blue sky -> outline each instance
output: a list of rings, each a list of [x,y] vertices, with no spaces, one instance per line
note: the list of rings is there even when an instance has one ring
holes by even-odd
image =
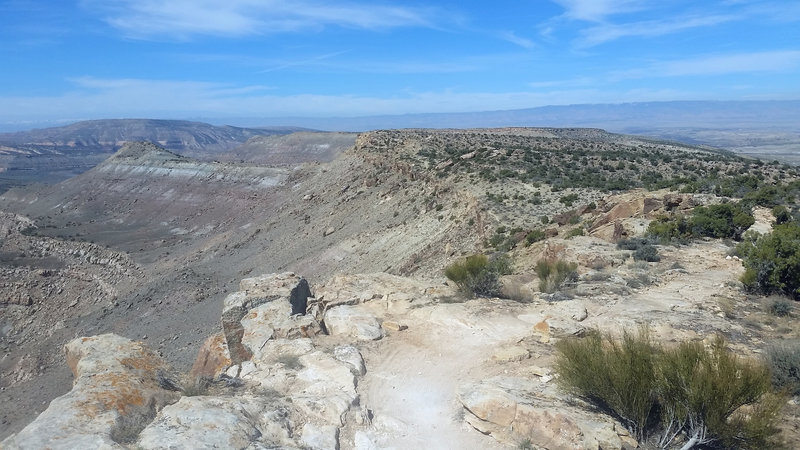
[[[106,0],[56,1],[0,0],[0,124],[18,124],[103,118],[140,117],[169,118],[313,117],[497,110],[569,104],[681,100],[800,99],[800,0],[521,0],[416,2],[309,0]]]

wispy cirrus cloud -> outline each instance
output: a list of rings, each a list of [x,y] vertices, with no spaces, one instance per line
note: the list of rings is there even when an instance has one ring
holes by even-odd
[[[416,8],[382,4],[347,2],[327,2],[319,0],[304,0],[289,2],[270,0],[95,0],[82,0],[81,4],[88,10],[98,12],[107,23],[133,38],[159,38],[163,37],[187,39],[197,35],[205,35],[239,37],[249,35],[278,33],[323,28],[327,26],[337,26],[373,30],[401,27],[434,27],[434,19],[440,15],[435,8]]]
[[[661,20],[649,20],[630,23],[616,24],[607,23],[590,27],[581,31],[581,37],[578,42],[579,47],[591,47],[622,38],[631,37],[653,37],[671,34],[691,29],[712,26],[739,19],[739,16],[733,15],[718,14],[712,15],[684,16]]]
[[[510,31],[500,32],[499,37],[504,40],[524,48],[529,49],[534,48],[536,45],[534,41],[527,38],[522,37]]]
[[[180,118],[204,116],[223,117],[238,117],[245,111],[254,117],[344,117],[392,114],[478,111],[525,108],[556,104],[600,103],[684,98],[691,95],[668,90],[639,90],[617,91],[589,87],[567,88],[561,86],[535,91],[508,91],[504,92],[439,90],[433,91],[406,91],[385,96],[358,94],[325,95],[312,93],[280,95],[266,87],[190,81],[135,79],[107,79],[91,77],[72,78],[76,89],[60,95],[16,97],[0,96],[0,123],[34,119],[45,120],[78,120],[101,117],[141,117]]]
[[[800,50],[781,50],[777,51],[752,52],[720,55],[712,55],[676,60],[655,62],[646,67],[632,70],[617,72],[611,76],[616,80],[657,77],[702,76],[724,75],[739,73],[768,72],[777,72],[794,69],[800,67]]]
[[[613,15],[633,12],[648,8],[648,3],[653,3],[645,0],[552,0],[565,9],[565,16],[570,19],[580,20],[594,22],[600,22]]]

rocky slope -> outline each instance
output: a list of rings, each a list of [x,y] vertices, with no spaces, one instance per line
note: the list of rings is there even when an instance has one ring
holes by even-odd
[[[73,340],[65,346],[67,362],[76,378],[72,392],[57,399],[29,426],[2,442],[4,448],[25,448],[29,446],[135,448],[181,447],[358,449],[391,448],[513,448],[524,442],[535,448],[633,448],[639,444],[621,424],[578,403],[558,389],[552,378],[553,342],[596,327],[617,332],[647,322],[655,338],[663,342],[711,339],[715,333],[725,333],[737,351],[745,354],[762,345],[769,332],[726,318],[724,300],[733,302],[743,318],[757,314],[732,281],[741,269],[738,262],[725,257],[726,246],[710,242],[669,253],[663,262],[642,268],[624,261],[601,268],[580,267],[584,272],[570,299],[553,302],[538,294],[528,303],[497,299],[481,299],[451,303],[458,294],[452,287],[379,273],[335,277],[318,288],[290,272],[245,279],[224,301],[219,332],[205,341],[189,374],[181,375],[144,345],[111,334]],[[557,240],[531,252],[551,251],[554,244],[563,256],[580,254],[609,257],[608,243],[590,237],[572,241]],[[789,446],[797,442],[797,408],[787,411],[785,440]],[[647,286],[633,285],[632,270],[644,271],[652,279]],[[305,315],[290,315],[299,303],[305,303]]]
[[[629,252],[617,250],[613,241],[641,233],[655,215],[723,200],[713,195],[640,190],[612,197],[593,181],[577,183],[568,177],[589,167],[607,179],[620,170],[630,183],[649,183],[646,173],[657,173],[667,180],[705,171],[756,171],[766,179],[795,176],[779,166],[764,166],[695,149],[608,134],[598,130],[505,129],[380,131],[359,135],[353,146],[327,163],[284,164],[280,167],[196,161],[144,144],[131,145],[85,174],[55,186],[32,190],[13,190],[0,197],[0,207],[31,217],[10,216],[2,251],[4,266],[18,265],[24,273],[4,293],[36,291],[40,269],[59,270],[75,252],[102,252],[77,259],[77,270],[92,274],[91,261],[124,261],[124,272],[95,275],[116,290],[116,299],[97,302],[100,282],[74,305],[75,315],[60,328],[42,324],[58,323],[64,304],[69,305],[82,287],[65,281],[36,296],[4,306],[4,361],[2,403],[5,434],[18,431],[53,398],[69,390],[69,374],[57,349],[73,337],[112,333],[143,342],[169,362],[175,383],[188,371],[206,337],[238,319],[246,341],[232,361],[206,351],[207,371],[224,398],[210,402],[251,418],[265,411],[238,404],[221,374],[243,380],[245,368],[280,367],[266,371],[296,381],[311,362],[293,360],[316,350],[335,357],[337,346],[354,346],[363,357],[368,370],[356,377],[348,405],[340,424],[316,421],[308,435],[337,436],[343,448],[385,447],[401,441],[410,446],[489,448],[500,444],[471,430],[475,427],[507,444],[519,438],[506,428],[534,430],[532,422],[559,424],[574,432],[564,446],[592,445],[587,436],[603,436],[604,442],[625,442],[625,432],[602,416],[585,416],[570,407],[549,382],[553,341],[592,326],[619,329],[650,321],[663,339],[703,339],[714,331],[723,331],[743,354],[759,349],[780,330],[795,329],[791,321],[767,323],[756,300],[745,297],[736,281],[741,263],[725,259],[726,246],[716,241],[676,249],[664,248],[661,264],[632,264]],[[504,290],[516,300],[463,300],[443,283],[442,267],[462,256],[522,239],[529,229],[540,228],[550,239],[511,250],[515,273],[504,280]],[[315,295],[304,320],[291,321],[258,291],[257,281],[238,282],[254,274],[290,271],[306,277]],[[540,293],[533,267],[541,258],[562,258],[579,263],[580,281],[570,288],[569,300]],[[302,446],[310,412],[292,410],[280,436],[288,436],[282,445]],[[237,443],[269,445],[263,438],[274,424],[251,421]],[[262,344],[282,339],[295,341],[281,363],[258,351]],[[128,433],[122,444],[149,446],[140,432],[153,418],[145,410]],[[242,300],[241,309],[251,312],[219,324],[224,297]],[[17,378],[27,355],[50,351],[33,375]],[[495,422],[486,401],[529,413]],[[292,389],[273,380],[279,410]],[[170,410],[172,415],[156,421],[169,429],[182,412]],[[544,405],[547,417],[531,416],[530,405]],[[246,396],[260,396],[251,379],[244,383]],[[64,251],[27,252],[28,247],[43,248],[41,242]],[[580,226],[588,236],[567,238]],[[211,340],[220,345],[238,330]],[[741,312],[740,323],[727,316],[731,310]],[[49,341],[34,338],[56,329]],[[763,214],[762,227],[769,227],[769,212]],[[117,425],[90,434],[110,434]],[[535,161],[549,170],[539,175]],[[8,322],[5,311],[16,311]]]

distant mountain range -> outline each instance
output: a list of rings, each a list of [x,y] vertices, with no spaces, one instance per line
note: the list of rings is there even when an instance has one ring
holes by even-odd
[[[11,186],[35,182],[56,182],[81,173],[101,162],[128,142],[137,141],[148,141],[185,156],[213,159],[214,154],[223,153],[239,146],[251,138],[258,136],[284,135],[305,129],[297,127],[278,127],[246,128],[230,126],[217,126],[199,122],[171,120],[136,119],[108,119],[77,122],[66,126],[11,133],[0,133],[0,193]]]
[[[0,134],[0,193],[9,186],[35,181],[56,182],[83,172],[102,161],[128,141],[150,141],[179,154],[207,160],[220,158],[230,160],[258,157],[265,148],[277,155],[281,147],[295,148],[294,144],[266,139],[270,136],[283,136],[298,131],[322,130],[337,131],[362,131],[378,129],[423,128],[546,127],[601,128],[611,132],[641,135],[699,145],[713,146],[756,157],[800,164],[800,100],[781,101],[688,101],[552,106],[502,111],[393,115],[345,118],[230,118],[226,120],[243,126],[220,125],[182,120],[118,119],[84,121],[65,126]],[[353,138],[343,136],[342,143]],[[208,122],[220,122],[209,118]]]
[[[280,127],[246,128],[230,126],[217,126],[199,122],[172,120],[134,119],[109,119],[84,121],[65,126],[10,133],[0,133],[0,144],[22,150],[29,149],[42,153],[77,152],[114,152],[126,142],[137,141],[147,141],[156,143],[167,149],[180,152],[187,150],[224,151],[235,147],[256,136],[289,134],[304,129],[297,127]]]
[[[393,128],[469,128],[492,127],[578,127],[601,128],[610,132],[648,136],[691,144],[712,146],[759,158],[775,159],[800,165],[800,100],[779,101],[685,101],[549,106],[525,109],[460,113],[417,114],[343,118],[317,118],[239,119],[235,123],[267,125],[287,124],[325,130],[352,131]]]

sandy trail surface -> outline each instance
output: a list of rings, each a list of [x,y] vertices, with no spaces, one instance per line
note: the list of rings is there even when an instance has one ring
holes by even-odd
[[[525,306],[507,301],[482,299],[460,304],[440,305],[413,311],[408,321],[409,329],[387,336],[383,342],[364,354],[368,372],[359,386],[362,406],[371,411],[371,423],[366,430],[348,430],[343,433],[342,448],[360,448],[402,449],[415,448],[438,449],[494,449],[507,448],[490,437],[483,435],[463,422],[463,408],[457,398],[458,388],[464,384],[481,380],[499,369],[491,360],[492,353],[500,344],[516,342],[531,333],[531,324],[515,318],[526,311]]]

